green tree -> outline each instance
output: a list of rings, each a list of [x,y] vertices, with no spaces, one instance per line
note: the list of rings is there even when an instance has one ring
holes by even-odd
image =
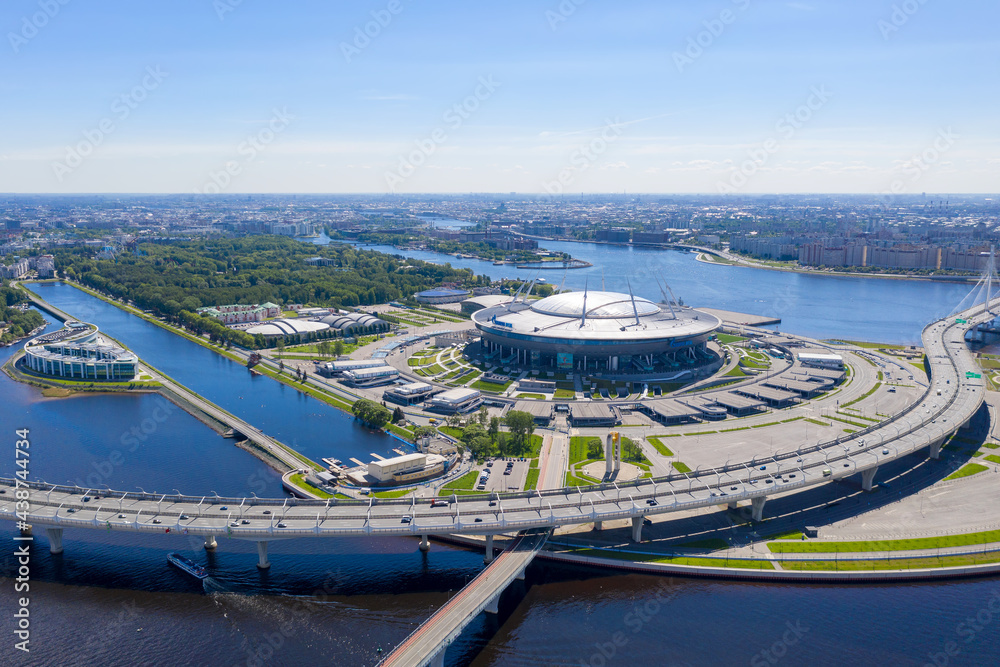
[[[478,412],[478,417],[479,423],[485,426],[488,422],[488,411],[485,405],[481,406]]]
[[[587,441],[587,457],[590,459],[603,459],[605,455],[604,449],[604,445],[600,439],[601,438],[592,438]]]
[[[400,407],[397,406],[393,411],[392,418],[393,423],[397,423],[405,420],[404,414]]]
[[[501,419],[496,416],[492,416],[489,421],[488,430],[488,435],[491,442],[496,445],[499,434]]]
[[[276,341],[276,348],[279,354],[280,353],[284,352],[285,348],[285,341],[284,337],[279,337]]]
[[[354,416],[364,423],[376,429],[381,429],[388,423],[392,415],[389,410],[376,402],[366,399],[359,399],[352,405],[352,412]]]
[[[622,437],[621,442],[622,460],[640,463],[646,462],[646,458],[643,453],[641,446],[639,444],[627,437]]]
[[[532,433],[533,433],[535,425],[533,416],[529,413],[522,411],[512,410],[505,415],[503,419],[504,424],[508,427],[510,434],[510,449],[513,454],[521,454],[525,452]]]
[[[488,437],[484,435],[480,435],[468,441],[468,448],[475,459],[480,461],[490,456],[492,449],[492,445]]]
[[[344,342],[340,339],[334,340],[333,347],[334,354],[338,357],[344,354],[345,347]]]

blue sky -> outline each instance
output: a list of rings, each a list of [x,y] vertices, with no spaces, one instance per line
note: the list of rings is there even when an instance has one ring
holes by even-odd
[[[997,132],[1000,6],[993,0],[925,0],[610,2],[591,0],[476,2],[198,0],[146,1],[8,0],[0,6],[0,115],[0,191],[15,192],[702,192],[994,192],[1000,159]]]

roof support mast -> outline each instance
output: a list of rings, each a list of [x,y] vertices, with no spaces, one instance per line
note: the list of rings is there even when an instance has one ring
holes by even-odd
[[[635,325],[638,326],[640,325],[640,321],[638,313],[634,295],[631,286],[630,281],[627,277],[627,282],[631,301],[635,318]]]
[[[663,297],[664,301],[667,305],[674,319],[677,319],[677,316],[670,299],[667,294],[660,282],[659,278],[654,275],[654,279],[655,279]],[[672,297],[672,291],[671,294]]]
[[[586,323],[586,318],[587,310],[586,306],[588,287],[589,279],[585,281],[585,289],[583,297],[583,301],[581,323],[580,328],[584,327]]]

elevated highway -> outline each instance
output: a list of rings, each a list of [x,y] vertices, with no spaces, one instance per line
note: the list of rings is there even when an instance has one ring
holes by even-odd
[[[869,490],[879,466],[925,448],[936,459],[943,441],[972,418],[983,402],[986,387],[963,337],[968,330],[993,317],[982,306],[928,325],[921,334],[930,367],[931,382],[919,400],[894,417],[844,437],[765,458],[757,458],[717,468],[629,482],[484,496],[452,496],[447,506],[432,506],[429,499],[310,500],[206,497],[99,491],[11,479],[0,480],[0,518],[47,527],[52,550],[61,550],[63,528],[84,528],[149,533],[176,532],[205,536],[208,547],[221,534],[258,543],[261,567],[267,567],[267,542],[278,539],[378,535],[480,534],[489,535],[571,524],[631,519],[635,541],[641,540],[642,520],[649,515],[749,501],[754,519],[761,520],[768,495],[788,493],[860,473],[863,487]],[[266,447],[268,439],[244,422],[226,422],[247,435],[255,434]],[[15,502],[15,485],[21,497]]]
[[[503,553],[422,624],[380,663],[378,667],[422,667],[426,665],[442,667],[445,650],[460,634],[465,627],[481,612],[497,613],[499,596],[515,578],[523,578],[524,571],[541,548],[550,534],[551,530],[539,530],[528,534],[519,535]]]

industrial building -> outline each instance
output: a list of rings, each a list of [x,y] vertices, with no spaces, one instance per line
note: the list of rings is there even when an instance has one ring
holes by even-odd
[[[322,363],[318,365],[317,372],[321,375],[328,377],[338,376],[348,371],[352,371],[371,368],[380,368],[387,367],[390,365],[383,359],[366,359],[362,360],[347,360],[328,362]]]
[[[709,338],[721,325],[720,319],[708,313],[670,303],[657,304],[644,298],[606,291],[583,291],[557,294],[531,303],[523,300],[481,309],[471,316],[482,335],[482,352],[487,362],[536,368],[607,372],[628,374],[686,370],[712,364],[719,357],[706,349]]]
[[[373,387],[391,383],[396,381],[399,376],[399,371],[392,367],[386,365],[384,366],[351,370],[345,371],[342,375],[346,384],[358,387]]]
[[[383,400],[402,405],[409,406],[423,401],[434,393],[435,389],[429,384],[422,382],[415,382],[396,386],[385,390],[383,394]]]
[[[465,388],[456,388],[438,394],[428,401],[429,408],[442,412],[451,414],[468,412],[478,408],[482,403],[481,392],[475,389]]]
[[[797,355],[798,360],[801,364],[818,368],[841,370],[844,368],[843,356],[833,354],[809,353],[803,352]]]

